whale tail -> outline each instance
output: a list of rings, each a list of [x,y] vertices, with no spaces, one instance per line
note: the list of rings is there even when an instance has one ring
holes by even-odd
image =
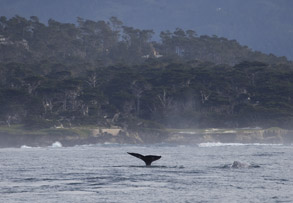
[[[150,166],[152,162],[157,160],[161,158],[161,156],[151,155],[146,155],[146,156],[136,153],[127,152],[127,153],[140,159],[144,161],[146,165],[146,166]]]

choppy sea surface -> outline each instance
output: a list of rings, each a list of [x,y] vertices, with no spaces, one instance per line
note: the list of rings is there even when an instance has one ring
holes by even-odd
[[[189,146],[161,144],[153,145],[129,145],[109,144],[71,147],[64,147],[56,141],[51,147],[43,148],[32,148],[25,146],[21,148],[8,148],[0,149],[0,202],[6,203],[25,202],[60,202],[64,203],[81,202],[293,202],[293,146],[291,145],[207,143]],[[135,152],[143,154],[162,155],[161,159],[153,163],[151,167],[144,166],[144,162],[127,154],[126,152]],[[235,160],[244,164],[237,168],[230,167]]]

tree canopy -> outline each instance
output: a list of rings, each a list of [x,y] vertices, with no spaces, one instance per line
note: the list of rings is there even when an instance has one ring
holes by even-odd
[[[45,25],[39,22],[37,16],[27,19],[17,16],[9,19],[0,17],[0,121],[2,125],[23,124],[29,128],[42,127],[82,125],[94,125],[107,126],[116,125],[126,128],[133,128],[141,126],[148,128],[169,127],[176,128],[209,127],[263,127],[276,126],[288,128],[293,127],[293,64],[284,57],[278,57],[253,51],[235,41],[215,36],[197,36],[195,31],[177,28],[174,32],[166,31],[161,33],[161,42],[152,41],[153,30],[142,30],[126,26],[118,19],[113,17],[108,21],[94,21],[78,18],[77,24],[60,23],[52,19]]]

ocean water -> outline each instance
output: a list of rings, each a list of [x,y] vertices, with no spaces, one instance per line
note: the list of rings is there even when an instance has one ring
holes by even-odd
[[[190,146],[161,144],[153,145],[126,145],[110,144],[69,147],[62,147],[61,143],[56,142],[51,147],[43,148],[31,148],[27,146],[20,148],[8,148],[0,149],[0,202],[6,203],[37,202],[47,203],[56,202],[66,203],[79,202],[203,202],[293,202],[293,145],[237,144],[207,143]],[[145,155],[150,154],[163,156],[160,160],[153,162],[151,167],[144,166],[144,162],[127,154],[126,152],[137,152]],[[233,161],[240,161],[244,165],[238,168],[231,168]]]

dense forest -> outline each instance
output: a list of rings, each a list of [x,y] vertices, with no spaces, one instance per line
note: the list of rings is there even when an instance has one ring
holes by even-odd
[[[195,31],[177,28],[174,32],[166,31],[160,33],[161,41],[152,41],[153,30],[142,30],[126,26],[114,16],[107,21],[94,21],[78,18],[76,24],[60,23],[50,18],[47,25],[43,24],[34,16],[29,19],[16,16],[10,19],[0,17],[0,125],[22,124],[26,128],[48,128],[61,125],[65,127],[86,125],[105,126],[119,126],[125,128],[194,128],[217,127],[267,127],[276,126],[286,128],[293,128],[293,64],[284,57],[278,57],[261,53],[240,45],[237,41],[215,36],[198,36]]]

